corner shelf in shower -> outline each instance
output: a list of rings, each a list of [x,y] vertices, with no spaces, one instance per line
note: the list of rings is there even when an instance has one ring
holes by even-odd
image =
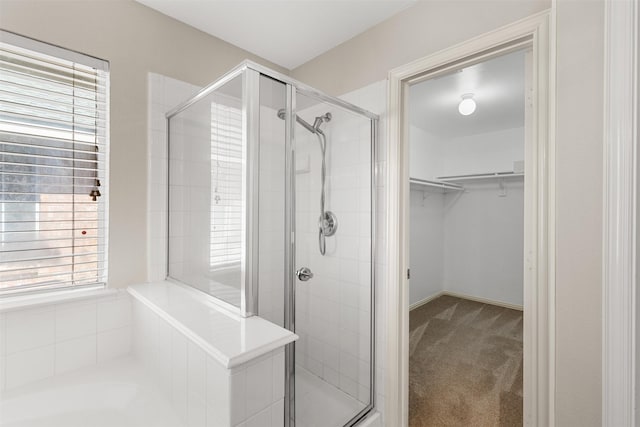
[[[446,182],[438,180],[439,181],[431,180],[427,180],[416,178],[410,178],[411,188],[416,189],[423,190],[427,190],[430,188],[440,189],[444,192],[449,191],[460,191],[464,190],[464,187],[460,185]]]

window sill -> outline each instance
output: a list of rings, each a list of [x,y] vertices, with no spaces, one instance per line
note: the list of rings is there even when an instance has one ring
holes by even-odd
[[[114,289],[100,288],[83,288],[79,289],[68,289],[56,291],[39,293],[29,295],[13,296],[0,299],[0,313],[52,304],[71,302],[86,299],[106,297],[117,295],[118,291]]]

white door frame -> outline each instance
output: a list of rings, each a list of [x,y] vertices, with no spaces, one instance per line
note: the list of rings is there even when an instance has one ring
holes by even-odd
[[[555,46],[550,41],[553,29],[551,12],[543,12],[392,70],[389,74],[388,143],[388,164],[387,193],[389,209],[387,223],[388,248],[387,269],[386,322],[388,329],[385,401],[385,424],[391,426],[408,426],[408,330],[409,308],[407,270],[409,262],[408,253],[408,223],[409,175],[407,117],[407,90],[410,82],[427,75],[431,76],[472,64],[527,43],[532,47],[533,83],[532,135],[525,142],[525,199],[524,356],[524,419],[527,426],[554,426],[554,311],[555,279]]]
[[[640,417],[636,414],[637,406],[636,360],[638,356],[636,340],[637,326],[637,251],[638,177],[638,91],[639,7],[638,0],[606,1],[605,15],[604,160],[603,288],[602,413],[602,425],[606,427],[633,427]]]

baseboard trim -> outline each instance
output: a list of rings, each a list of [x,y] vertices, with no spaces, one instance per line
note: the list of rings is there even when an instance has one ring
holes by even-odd
[[[500,301],[483,298],[465,294],[447,291],[441,291],[435,294],[408,306],[410,311],[415,309],[439,297],[445,295],[465,299],[482,303],[494,305],[516,310],[523,311],[523,305],[517,305]]]
[[[444,291],[440,291],[435,294],[425,298],[417,302],[410,305],[409,307],[409,311],[413,310],[445,294],[445,292]]]

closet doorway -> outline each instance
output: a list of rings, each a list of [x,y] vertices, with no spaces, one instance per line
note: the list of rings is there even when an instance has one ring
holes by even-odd
[[[531,49],[525,47],[417,81],[408,87],[407,106],[410,187],[408,236],[409,240],[409,427],[448,426],[515,426],[523,424],[523,342],[525,202],[525,151],[527,135],[531,135],[532,96]]]

